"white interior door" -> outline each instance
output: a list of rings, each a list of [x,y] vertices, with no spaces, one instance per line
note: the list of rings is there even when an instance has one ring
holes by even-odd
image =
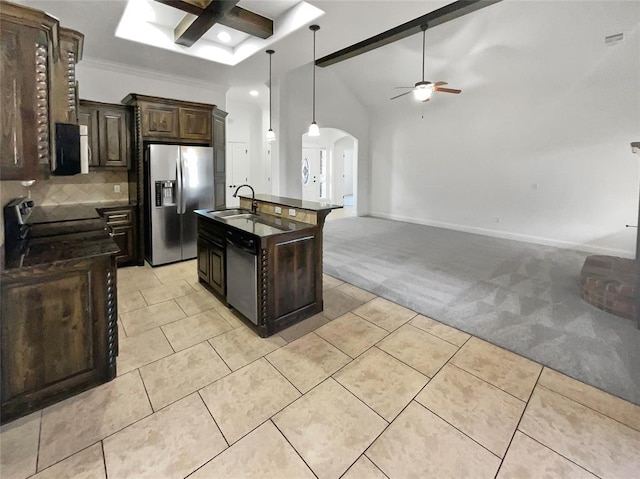
[[[328,159],[327,150],[323,148],[303,148],[302,155],[301,173],[302,185],[302,199],[309,201],[326,201],[329,195],[327,179]]]
[[[226,203],[229,208],[239,206],[239,199],[232,196],[238,186],[249,183],[249,177],[250,167],[247,143],[243,142],[229,142],[227,150],[227,166],[226,164],[227,186]],[[242,189],[241,193],[246,193],[250,191]]]

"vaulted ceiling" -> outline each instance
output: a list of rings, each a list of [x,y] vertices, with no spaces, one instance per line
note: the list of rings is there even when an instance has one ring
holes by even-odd
[[[625,31],[625,41],[638,42],[638,24],[640,20],[640,2],[624,21],[608,22],[606,12],[621,8],[630,11],[629,2],[550,2],[506,0],[429,30],[426,35],[426,78],[433,81],[442,80],[463,91],[463,95],[446,97],[448,101],[459,101],[483,91],[489,84],[503,88],[505,96],[521,94],[524,84],[535,90],[535,84],[546,94],[563,94],[550,88],[562,85],[562,76],[548,77],[549,69],[568,73],[576,62],[589,62],[589,48],[602,57],[605,36]],[[58,17],[63,25],[85,33],[85,58],[109,62],[242,88],[264,87],[268,74],[268,60],[263,48],[234,66],[220,64],[115,37],[115,33],[127,3],[123,0],[96,1],[88,0],[24,0],[26,4],[46,11]],[[449,4],[454,0],[380,1],[376,0],[309,0],[305,3],[325,12],[313,22],[322,26],[317,36],[317,58],[322,57]],[[394,86],[414,84],[421,76],[422,39],[419,33],[344,62],[327,67],[365,104],[372,107],[402,108],[400,101],[389,102]],[[312,53],[312,36],[306,25],[275,41],[258,39],[276,51],[272,61],[274,78],[310,62]],[[240,0],[236,6],[269,18],[275,18],[300,2],[296,0]],[[577,45],[575,35],[580,25],[581,45]],[[184,16],[184,12],[161,5],[175,11],[178,20]],[[430,108],[438,108],[437,102],[429,102]],[[276,20],[273,28],[277,35],[279,26]],[[587,5],[603,5],[601,10]],[[206,3],[210,0],[190,0]]]

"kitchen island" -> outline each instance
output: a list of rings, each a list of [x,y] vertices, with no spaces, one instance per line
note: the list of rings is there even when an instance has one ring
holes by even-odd
[[[322,284],[322,226],[327,215],[338,206],[267,195],[256,195],[256,197],[241,197],[239,209],[218,211],[198,210],[198,272],[200,281],[208,286],[215,295],[242,314],[262,337],[266,337],[323,311]]]

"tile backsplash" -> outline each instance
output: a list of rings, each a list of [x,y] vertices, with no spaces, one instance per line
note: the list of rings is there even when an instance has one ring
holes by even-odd
[[[38,181],[27,190],[31,192],[31,197],[38,206],[47,206],[65,204],[69,204],[128,200],[127,172],[118,171],[100,171],[82,175],[77,175],[66,177],[52,177],[47,180]],[[120,193],[113,192],[117,184],[120,188]]]

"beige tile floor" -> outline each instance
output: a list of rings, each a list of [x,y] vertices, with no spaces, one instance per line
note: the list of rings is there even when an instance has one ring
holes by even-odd
[[[117,379],[3,426],[0,433],[0,478],[48,478],[322,478],[364,479],[369,478],[635,478],[640,477],[640,407],[629,403],[326,275],[324,283],[325,312],[264,340],[197,283],[195,261],[157,268],[129,268],[118,270],[120,351]]]

